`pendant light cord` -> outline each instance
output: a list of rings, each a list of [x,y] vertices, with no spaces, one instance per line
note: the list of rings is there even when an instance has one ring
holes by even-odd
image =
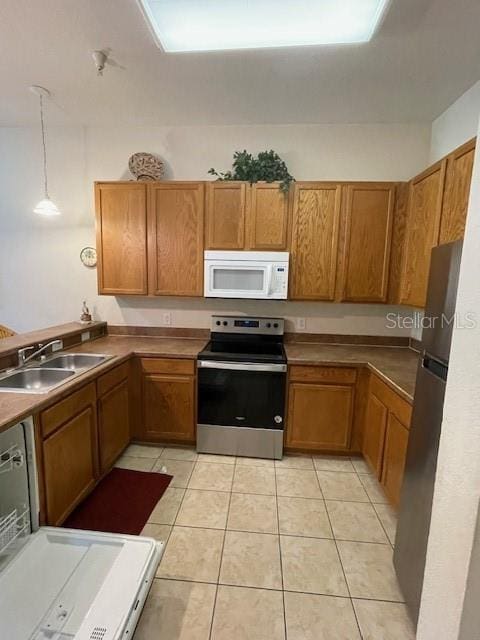
[[[43,103],[43,96],[40,94],[39,98],[40,102],[40,116],[42,136],[43,152],[44,181],[44,185],[45,195],[46,199],[49,199],[48,191],[47,174],[47,162],[46,143],[45,128],[44,124]]]

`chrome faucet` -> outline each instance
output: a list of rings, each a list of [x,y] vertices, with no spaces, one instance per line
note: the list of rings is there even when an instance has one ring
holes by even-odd
[[[39,348],[28,356],[26,354],[30,351],[36,347],[32,346],[29,346],[18,350],[18,363],[17,368],[23,367],[27,363],[39,355],[43,353],[51,346],[53,351],[55,347],[62,348],[63,344],[62,340],[54,340],[44,345],[39,344]]]

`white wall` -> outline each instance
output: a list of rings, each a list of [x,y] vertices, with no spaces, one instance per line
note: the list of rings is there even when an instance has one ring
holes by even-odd
[[[428,160],[430,131],[427,125],[330,125],[309,126],[286,125],[282,126],[105,128],[62,127],[48,129],[50,194],[64,214],[59,218],[44,220],[32,214],[32,208],[41,196],[42,183],[40,138],[38,128],[0,128],[0,307],[0,323],[24,331],[78,318],[83,298],[94,308],[96,317],[115,324],[162,325],[165,310],[171,311],[173,326],[208,327],[211,311],[277,314],[287,317],[291,331],[295,317],[306,317],[306,330],[335,333],[408,334],[408,329],[391,331],[386,328],[385,314],[392,310],[383,306],[280,302],[257,303],[179,299],[115,298],[96,295],[96,274],[79,263],[79,252],[83,246],[94,243],[93,204],[93,180],[129,179],[128,158],[133,152],[143,150],[157,153],[166,160],[168,179],[207,179],[210,166],[222,170],[230,168],[233,150],[246,148],[252,151],[273,148],[285,159],[292,174],[299,179],[375,180],[405,180],[424,168]]]
[[[433,163],[449,153],[451,151],[472,138],[477,134],[478,118],[480,111],[480,81],[475,84],[434,121],[432,125],[432,136],[430,154],[430,162]]]
[[[456,310],[461,319],[470,313],[476,314],[477,326],[473,329],[454,329],[440,443],[424,584],[417,636],[417,640],[458,640],[463,615],[471,615],[471,611],[464,610],[464,605],[472,606],[472,599],[467,592],[467,581],[476,532],[477,514],[480,497],[480,400],[479,373],[480,351],[480,289],[478,285],[478,275],[480,271],[480,147],[477,147],[461,267]],[[478,638],[478,626],[474,635],[462,637],[466,640]],[[468,587],[476,589],[478,581],[472,581]],[[474,601],[478,610],[478,592]]]

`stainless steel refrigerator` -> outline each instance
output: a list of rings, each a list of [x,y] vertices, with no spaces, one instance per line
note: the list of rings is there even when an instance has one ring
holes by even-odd
[[[443,407],[456,302],[459,271],[463,242],[459,241],[433,248],[430,269],[424,327],[422,337],[422,356],[419,361],[414,398],[414,403],[401,498],[394,554],[394,566],[413,622],[417,624],[424,576],[427,544],[429,534],[437,460],[443,413]]]

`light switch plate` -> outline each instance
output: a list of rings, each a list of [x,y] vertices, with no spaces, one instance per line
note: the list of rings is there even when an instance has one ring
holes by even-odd
[[[84,331],[86,332],[82,332],[81,337],[81,341],[82,343],[87,341],[90,340],[90,331]]]
[[[55,352],[63,349],[63,341],[59,339],[58,344],[53,344],[52,347],[52,352]]]

